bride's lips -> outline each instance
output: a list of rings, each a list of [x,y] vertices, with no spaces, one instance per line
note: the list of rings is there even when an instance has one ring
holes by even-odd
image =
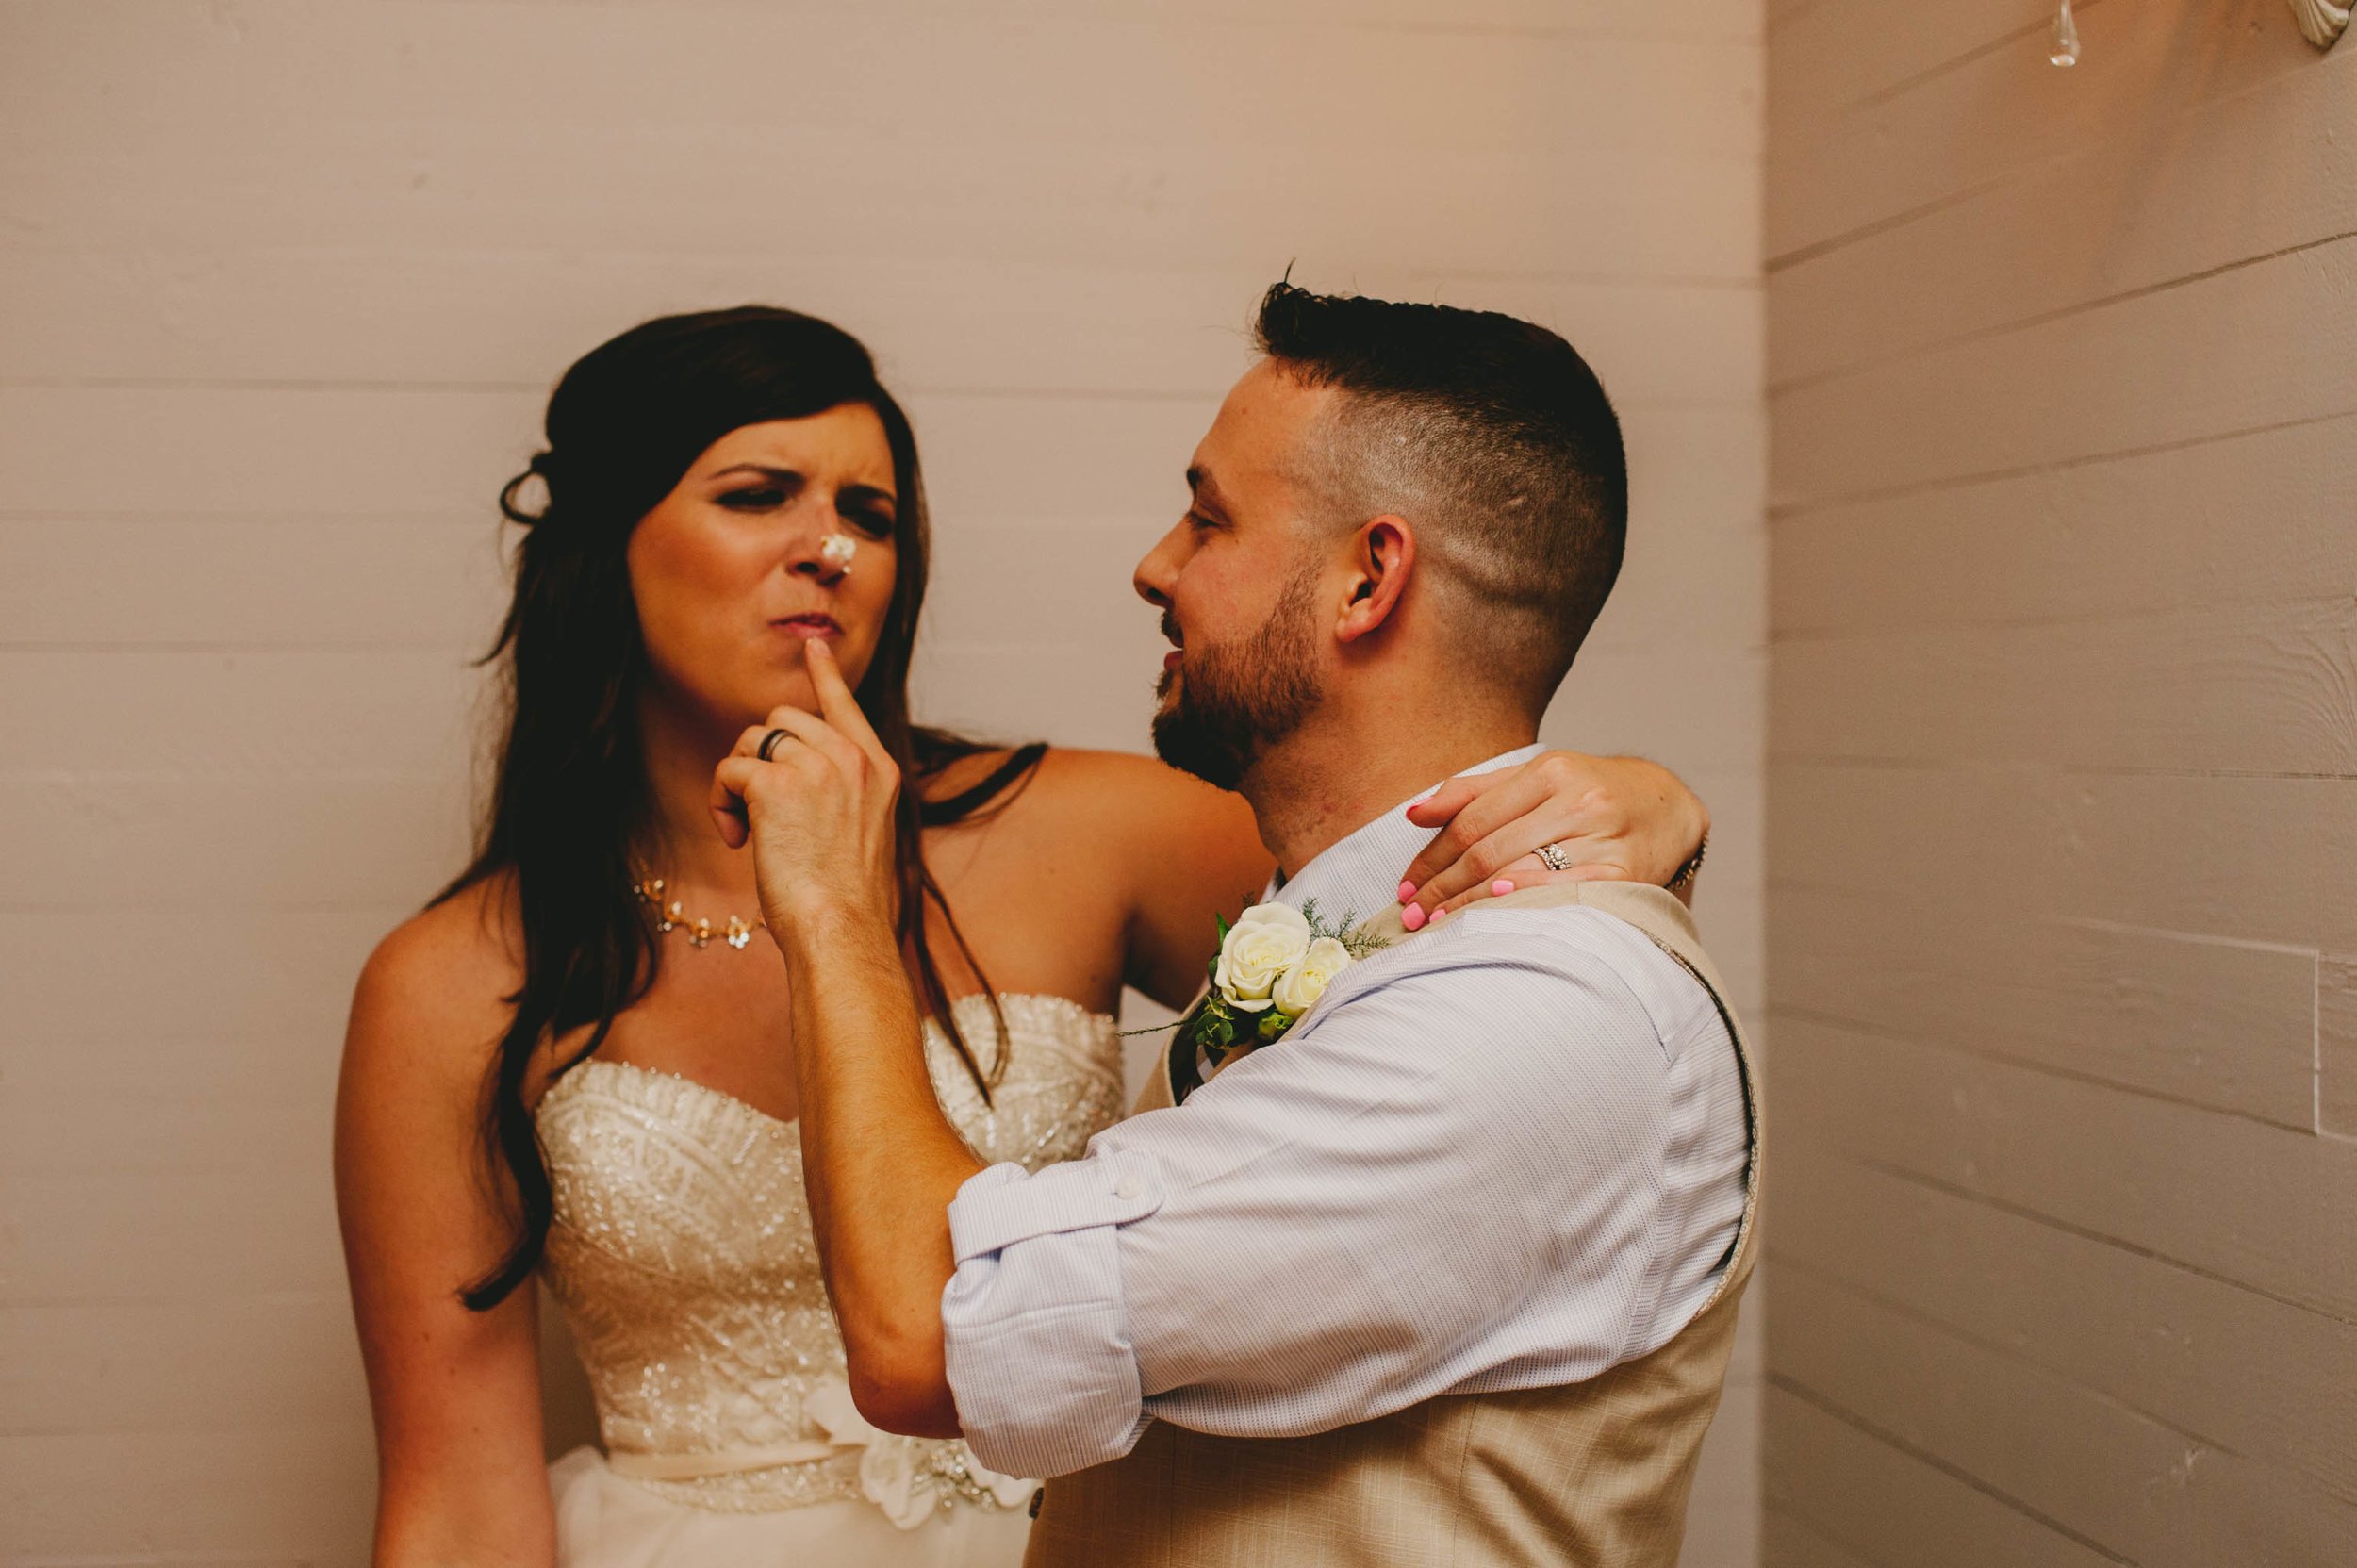
[[[842,636],[842,628],[832,617],[815,613],[773,619],[770,623],[773,627],[803,639],[833,638]]]

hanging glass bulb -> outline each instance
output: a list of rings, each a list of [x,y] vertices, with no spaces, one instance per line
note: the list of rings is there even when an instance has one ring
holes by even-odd
[[[2050,60],[2053,66],[2065,68],[2073,66],[2079,61],[2081,46],[2070,0],[2060,0],[2060,7],[2053,24]]]

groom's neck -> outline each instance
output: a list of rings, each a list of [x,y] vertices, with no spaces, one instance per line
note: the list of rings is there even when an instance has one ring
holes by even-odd
[[[1263,843],[1289,879],[1336,843],[1416,795],[1474,766],[1535,741],[1537,726],[1527,718],[1508,714],[1392,714],[1367,724],[1309,725],[1259,758],[1240,787],[1255,813]]]

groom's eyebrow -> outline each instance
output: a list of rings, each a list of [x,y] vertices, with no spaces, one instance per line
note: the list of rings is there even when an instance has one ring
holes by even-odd
[[[1198,466],[1190,468],[1186,472],[1187,481],[1198,507],[1208,506],[1215,510],[1226,511],[1225,500],[1215,480],[1207,470]]]

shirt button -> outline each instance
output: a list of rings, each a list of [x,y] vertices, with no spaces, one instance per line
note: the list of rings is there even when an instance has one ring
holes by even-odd
[[[1113,1190],[1116,1197],[1123,1200],[1133,1200],[1139,1197],[1141,1189],[1140,1184],[1134,1177],[1123,1176],[1116,1183]]]

